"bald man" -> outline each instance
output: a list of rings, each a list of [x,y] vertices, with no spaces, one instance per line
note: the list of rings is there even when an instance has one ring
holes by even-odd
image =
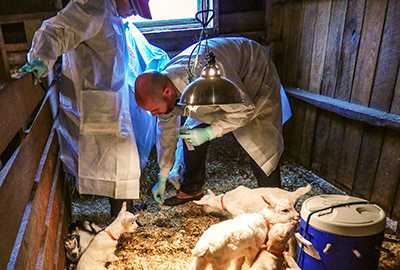
[[[152,189],[154,199],[158,202],[167,205],[176,205],[201,198],[203,194],[202,189],[205,183],[206,156],[209,143],[213,139],[232,132],[235,139],[249,155],[251,162],[251,166],[259,186],[280,186],[279,160],[283,151],[282,124],[282,116],[280,94],[281,85],[275,68],[265,48],[261,45],[251,40],[243,38],[217,38],[208,40],[209,47],[215,55],[222,74],[236,84],[248,96],[243,104],[211,106],[197,106],[189,107],[190,117],[196,120],[194,124],[185,126],[180,132],[182,108],[176,106],[177,100],[189,82],[186,69],[188,60],[194,45],[190,47],[171,60],[163,72],[149,72],[139,75],[135,83],[135,95],[138,105],[158,117],[158,131],[157,140],[158,160],[160,171],[157,182]],[[164,201],[165,188],[169,172],[173,165],[177,142],[179,137],[184,139],[194,146],[194,150],[190,151],[184,143],[184,158],[185,168],[182,185],[176,195]],[[205,63],[205,46],[201,46],[199,53],[200,64],[194,75],[198,76]]]

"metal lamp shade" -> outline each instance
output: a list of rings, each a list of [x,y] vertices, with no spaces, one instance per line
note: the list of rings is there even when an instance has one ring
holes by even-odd
[[[225,78],[221,77],[219,69],[216,65],[208,65],[202,70],[201,76],[187,86],[181,96],[179,104],[185,106],[220,105],[244,103],[243,92],[232,82]]]

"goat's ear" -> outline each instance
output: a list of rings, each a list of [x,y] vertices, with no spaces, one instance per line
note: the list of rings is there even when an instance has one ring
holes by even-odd
[[[273,199],[272,199],[267,195],[263,194],[265,195],[261,195],[261,197],[263,200],[268,206],[268,207],[273,208],[275,208],[276,204]]]
[[[305,185],[307,186],[301,187],[299,188],[292,193],[293,194],[292,199],[296,200],[300,197],[307,193],[311,190],[311,185],[309,184]]]
[[[122,213],[127,211],[127,207],[126,202],[125,200],[122,204],[122,206],[120,210],[119,215]]]
[[[215,193],[211,190],[209,189],[207,189],[207,194],[213,197],[216,197]]]

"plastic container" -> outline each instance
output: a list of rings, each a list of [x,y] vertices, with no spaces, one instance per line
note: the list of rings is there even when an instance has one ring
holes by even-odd
[[[378,267],[380,253],[378,249],[382,243],[385,224],[385,213],[380,207],[365,200],[355,197],[340,195],[320,195],[308,199],[303,203],[301,211],[300,234],[296,235],[299,243],[298,262],[299,266],[304,270],[376,270]]]

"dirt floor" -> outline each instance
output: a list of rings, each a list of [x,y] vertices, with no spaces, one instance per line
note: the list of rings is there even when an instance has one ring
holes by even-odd
[[[153,154],[151,159],[143,174],[141,199],[136,202],[145,204],[146,209],[142,211],[138,221],[142,225],[135,233],[123,235],[120,239],[117,249],[116,254],[120,259],[107,265],[109,269],[149,270],[153,269],[162,270],[176,270],[187,269],[191,258],[191,250],[205,229],[224,218],[208,215],[202,212],[201,208],[192,203],[176,207],[166,207],[157,205],[150,196],[150,187],[158,172],[157,165]],[[251,187],[256,187],[256,181],[251,171],[249,161],[245,153],[237,147],[229,147],[234,141],[229,136],[213,141],[207,162],[207,186],[217,194],[228,191],[240,185]],[[293,190],[308,183],[312,184],[312,190],[297,202],[296,209],[300,210],[301,204],[305,199],[318,194],[341,194],[342,192],[311,172],[288,162],[284,162],[281,168],[283,187],[288,190]],[[100,224],[106,225],[110,220],[109,212],[110,207],[107,199],[93,196],[83,196],[74,200],[72,204],[72,219],[88,219]],[[380,270],[389,270],[400,269],[400,243],[388,228],[381,253]],[[170,195],[174,193],[172,185],[169,190]]]

